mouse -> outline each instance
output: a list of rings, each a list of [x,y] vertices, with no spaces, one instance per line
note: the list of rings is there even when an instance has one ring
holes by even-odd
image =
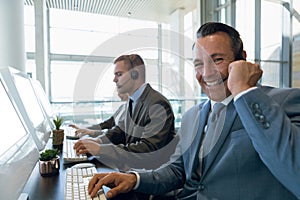
[[[94,167],[96,166],[92,163],[81,163],[77,164],[71,167],[74,168],[87,168]]]

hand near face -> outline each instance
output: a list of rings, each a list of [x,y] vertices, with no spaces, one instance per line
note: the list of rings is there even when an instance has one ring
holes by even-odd
[[[91,153],[89,154],[95,155],[99,155],[100,153],[100,144],[95,141],[88,139],[83,139],[85,140],[80,140],[77,142],[75,144],[73,148],[75,149],[77,155]]]
[[[90,180],[88,188],[88,191],[91,196],[91,197],[95,197],[97,193],[102,187],[104,185],[105,185],[111,188],[106,195],[108,199],[109,198],[115,197],[117,194],[130,192],[136,184],[137,180],[135,175],[130,173],[126,174],[126,173],[113,172],[111,173],[107,173],[95,174],[91,180]]]
[[[263,71],[260,69],[258,64],[245,61],[242,60],[231,62],[228,68],[229,75],[228,78],[228,88],[231,92],[233,96],[236,96],[237,94],[250,88],[256,86],[256,85],[258,81],[262,76]]]

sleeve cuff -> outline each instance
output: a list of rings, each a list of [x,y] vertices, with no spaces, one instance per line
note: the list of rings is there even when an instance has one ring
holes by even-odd
[[[94,130],[94,135],[91,137],[96,137],[102,134],[102,131],[100,130],[96,130],[95,132]]]
[[[241,92],[234,97],[234,101],[238,100],[240,97],[249,92],[257,88],[256,86],[254,87],[252,87],[242,92]]]
[[[135,190],[139,187],[140,181],[140,176],[137,172],[133,171],[129,171],[126,173],[130,173],[135,174],[135,175],[137,179],[136,185],[133,187],[133,190]]]

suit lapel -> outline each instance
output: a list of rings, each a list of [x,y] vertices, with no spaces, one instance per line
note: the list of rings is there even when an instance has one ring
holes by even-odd
[[[151,89],[151,86],[148,84],[147,84],[143,92],[139,98],[138,99],[135,106],[133,116],[133,121],[136,122],[137,122],[139,114],[141,111],[144,105],[145,99],[148,95]]]
[[[205,161],[203,176],[205,176],[211,165],[219,152],[225,141],[230,132],[230,128],[231,129],[237,114],[233,104],[233,101],[231,101],[227,107],[226,113],[226,117],[223,129],[222,130],[220,137],[210,153],[206,156]]]

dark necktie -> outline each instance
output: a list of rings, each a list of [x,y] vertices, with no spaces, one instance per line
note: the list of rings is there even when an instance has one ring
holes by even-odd
[[[133,104],[132,106],[133,103],[133,100],[131,99],[129,99],[129,106],[128,107],[131,118],[132,117],[132,113],[133,107],[132,109]]]
[[[208,155],[218,140],[221,134],[224,125],[226,113],[226,108],[224,104],[222,103],[216,103],[213,107],[213,109],[209,116],[207,123],[207,128],[205,132],[204,132],[201,140],[201,144],[199,154],[199,165],[198,172],[200,176],[201,176],[204,164],[203,162],[203,158]]]

